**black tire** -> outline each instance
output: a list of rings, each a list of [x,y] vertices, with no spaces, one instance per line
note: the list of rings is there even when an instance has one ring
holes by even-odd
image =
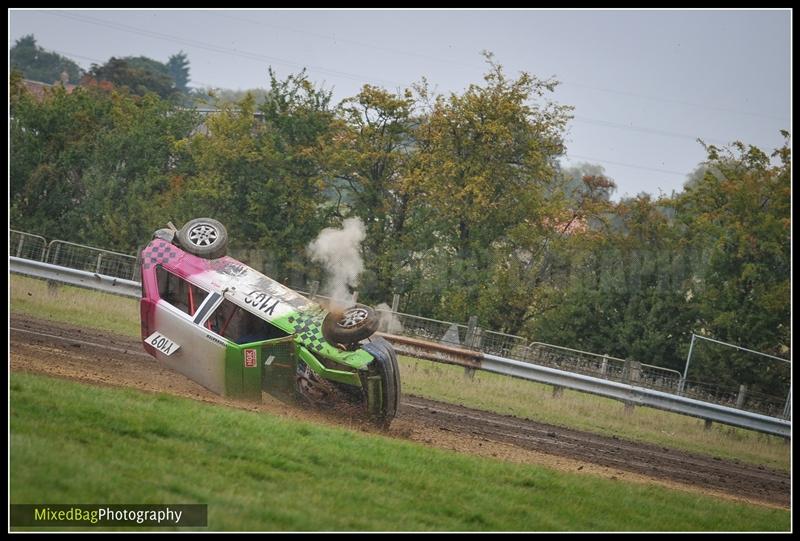
[[[186,223],[177,233],[177,239],[182,249],[192,254],[205,259],[216,259],[227,255],[228,235],[224,225],[216,220],[209,218],[197,218]]]
[[[400,404],[401,391],[400,374],[396,354],[391,344],[381,337],[375,337],[361,347],[374,357],[374,361],[369,365],[366,373],[362,377],[367,411],[371,422],[384,429],[388,429],[389,425],[396,415]]]
[[[374,334],[378,327],[379,321],[376,312],[370,307],[359,303],[340,312],[329,312],[323,320],[322,332],[327,341],[333,344],[352,344],[368,338]]]

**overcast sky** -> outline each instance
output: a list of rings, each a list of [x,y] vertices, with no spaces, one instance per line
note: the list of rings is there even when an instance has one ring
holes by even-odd
[[[717,145],[739,140],[770,151],[783,143],[778,130],[790,129],[791,12],[787,10],[665,11],[532,10],[420,11],[323,11],[319,10],[213,11],[9,10],[9,48],[23,35],[33,34],[40,46],[69,57],[85,69],[114,57],[144,55],[165,62],[171,55],[183,50],[190,60],[190,85],[240,89],[265,87],[270,64],[282,78],[306,66],[311,79],[333,90],[336,101],[354,95],[367,82],[392,90],[405,88],[425,77],[440,93],[461,92],[471,83],[482,83],[486,67],[480,51],[489,50],[512,77],[522,70],[541,78],[553,77],[563,82],[551,96],[555,102],[576,107],[568,129],[566,166],[584,161],[601,165],[619,187],[614,198],[646,192],[656,195],[680,190],[687,176],[706,155],[696,137]]]

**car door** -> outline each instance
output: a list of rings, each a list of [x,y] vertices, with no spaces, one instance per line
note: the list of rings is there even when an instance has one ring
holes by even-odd
[[[225,395],[225,367],[227,348],[225,342],[212,334],[202,323],[221,300],[221,294],[214,292],[210,292],[159,266],[155,269],[158,286],[158,299],[155,305],[154,320],[151,325],[152,333],[144,341],[154,348],[156,358],[165,366],[181,373],[212,391],[221,395]]]

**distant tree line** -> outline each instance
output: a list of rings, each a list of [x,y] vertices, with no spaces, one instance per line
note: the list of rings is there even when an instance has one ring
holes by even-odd
[[[783,357],[790,348],[790,168],[789,133],[784,146],[771,153],[736,141],[727,147],[705,146],[707,156],[680,193],[655,198],[645,194],[612,203],[614,183],[592,164],[562,170],[557,159],[565,153],[564,132],[572,108],[548,100],[557,82],[522,73],[510,78],[488,53],[485,79],[459,93],[435,94],[425,81],[397,94],[366,84],[358,94],[335,105],[330,92],[310,82],[304,71],[281,80],[270,70],[268,85],[258,102],[251,93],[232,103],[218,103],[219,113],[203,116],[137,84],[136,70],[158,71],[144,59],[129,59],[113,84],[82,86],[70,93],[56,86],[42,101],[25,92],[19,73],[11,79],[10,222],[15,229],[126,252],[135,251],[170,219],[178,225],[196,216],[213,216],[227,225],[234,248],[264,250],[267,274],[296,286],[322,277],[322,270],[309,263],[304,249],[321,229],[358,215],[367,227],[359,298],[368,303],[391,302],[393,292],[401,295],[403,311],[462,323],[475,314],[484,328],[682,370],[692,331]],[[788,377],[785,369],[725,352],[710,354],[692,376],[725,384],[749,383],[761,391],[777,393]],[[109,79],[118,66],[112,62],[93,70],[93,77]],[[184,62],[176,60],[172,68],[187,74]]]
[[[58,82],[67,82],[73,84],[99,84],[106,83],[115,87],[127,89],[133,95],[143,96],[150,91],[162,98],[185,102],[190,99],[188,86],[190,69],[188,57],[182,51],[172,56],[164,63],[143,56],[118,58],[113,57],[103,64],[92,64],[88,72],[79,67],[75,62],[55,52],[45,50],[37,45],[34,35],[27,35],[17,40],[9,52],[11,69],[27,79],[50,84]],[[67,73],[67,80],[63,81],[62,76]]]

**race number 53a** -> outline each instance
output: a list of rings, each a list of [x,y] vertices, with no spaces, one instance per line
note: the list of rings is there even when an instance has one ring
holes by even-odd
[[[180,348],[180,346],[165,336],[157,332],[155,332],[145,339],[145,343],[150,345],[162,353],[168,356],[172,354]]]

